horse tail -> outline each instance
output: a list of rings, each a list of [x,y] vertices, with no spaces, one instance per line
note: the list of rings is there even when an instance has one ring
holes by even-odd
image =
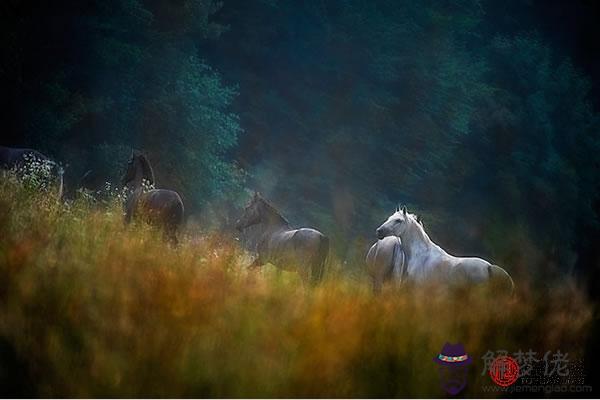
[[[320,238],[318,250],[314,256],[311,265],[311,279],[314,284],[318,283],[322,280],[324,272],[326,262],[329,252],[329,239],[326,235],[321,235]]]
[[[59,204],[62,200],[64,192],[64,170],[61,166],[57,166],[58,170],[57,170],[59,182],[58,184],[59,184],[57,195],[57,200]]]
[[[490,264],[488,268],[489,273],[491,281],[502,281],[505,285],[510,287],[510,291],[511,297],[515,292],[515,285],[513,280],[506,270],[496,265]]]
[[[170,205],[167,217],[167,232],[168,238],[175,247],[178,243],[177,234],[179,227],[183,224],[184,220],[184,207],[183,202],[180,196],[176,192],[176,197]]]

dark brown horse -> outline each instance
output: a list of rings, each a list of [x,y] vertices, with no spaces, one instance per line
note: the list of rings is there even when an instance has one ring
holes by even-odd
[[[151,225],[161,228],[165,234],[165,238],[169,240],[172,244],[177,244],[177,232],[183,223],[184,219],[184,208],[182,200],[179,194],[175,191],[163,189],[152,189],[146,192],[144,190],[143,183],[144,181],[153,186],[155,182],[153,170],[146,156],[137,150],[134,150],[128,163],[127,170],[123,178],[122,185],[131,187],[133,191],[127,199],[125,206],[125,219],[126,223],[130,223],[134,217],[140,217]]]
[[[325,263],[329,250],[329,239],[319,231],[309,228],[292,229],[286,219],[258,193],[256,192],[246,207],[242,216],[236,223],[236,229],[242,230],[253,225],[257,225],[257,258],[250,267],[257,267],[269,262],[273,264],[280,269],[297,272],[305,283],[309,281],[316,283],[322,279]]]
[[[62,167],[56,162],[40,152],[36,150],[27,148],[13,148],[0,146],[0,169],[10,169],[26,167],[28,163],[34,162],[34,161],[47,164],[50,168],[49,172],[53,181],[58,190],[57,196],[60,201],[63,195],[64,182],[63,179],[64,171]]]

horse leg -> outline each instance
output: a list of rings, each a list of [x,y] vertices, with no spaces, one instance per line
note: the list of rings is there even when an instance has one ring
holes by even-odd
[[[311,276],[310,269],[306,267],[302,268],[298,268],[297,272],[301,279],[302,284],[304,288],[305,288],[312,285],[310,284],[314,284],[311,280]]]
[[[312,284],[315,285],[321,282],[324,272],[326,260],[329,252],[329,239],[325,236],[321,236],[316,253],[312,258],[310,272]]]
[[[372,278],[373,288],[373,292],[375,295],[379,295],[381,292],[383,284],[383,277],[379,274]]]
[[[178,246],[177,229],[176,227],[168,227],[165,231],[165,238],[174,249]]]
[[[250,270],[254,270],[259,268],[263,266],[264,264],[260,259],[260,257],[257,257],[247,268]]]
[[[133,218],[134,210],[134,205],[129,201],[126,202],[126,207],[124,219],[125,224],[127,225],[131,223]]]
[[[166,238],[173,247],[177,247],[178,243],[177,233],[180,227],[183,223],[183,206],[181,201],[171,201],[165,210],[161,210],[160,214],[156,216],[157,223],[162,225],[164,228],[164,233]]]

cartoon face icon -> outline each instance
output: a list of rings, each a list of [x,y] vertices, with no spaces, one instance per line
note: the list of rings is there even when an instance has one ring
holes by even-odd
[[[453,396],[458,394],[466,387],[468,367],[472,361],[466,352],[463,345],[459,343],[455,344],[446,343],[437,357],[433,359],[438,365],[441,388],[446,392]]]

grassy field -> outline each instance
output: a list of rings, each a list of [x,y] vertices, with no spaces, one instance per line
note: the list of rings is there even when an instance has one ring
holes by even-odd
[[[143,396],[202,396],[231,397],[316,396],[347,397],[444,396],[439,386],[437,367],[432,361],[445,342],[462,342],[473,359],[466,396],[484,395],[480,388],[491,379],[482,373],[482,355],[489,350],[559,350],[569,353],[571,359],[581,357],[590,324],[591,306],[572,282],[549,283],[544,289],[534,289],[526,282],[518,282],[518,292],[514,299],[498,299],[483,291],[459,292],[449,296],[436,295],[437,287],[386,289],[379,297],[372,296],[368,280],[346,274],[332,255],[325,282],[317,287],[303,287],[293,274],[278,273],[272,268],[249,272],[239,264],[244,255],[234,241],[210,232],[186,232],[177,250],[164,244],[157,233],[142,225],[124,227],[118,198],[100,204],[83,195],[69,205],[59,205],[53,198],[5,177],[0,180],[0,345],[2,389],[5,393],[50,397]]]

